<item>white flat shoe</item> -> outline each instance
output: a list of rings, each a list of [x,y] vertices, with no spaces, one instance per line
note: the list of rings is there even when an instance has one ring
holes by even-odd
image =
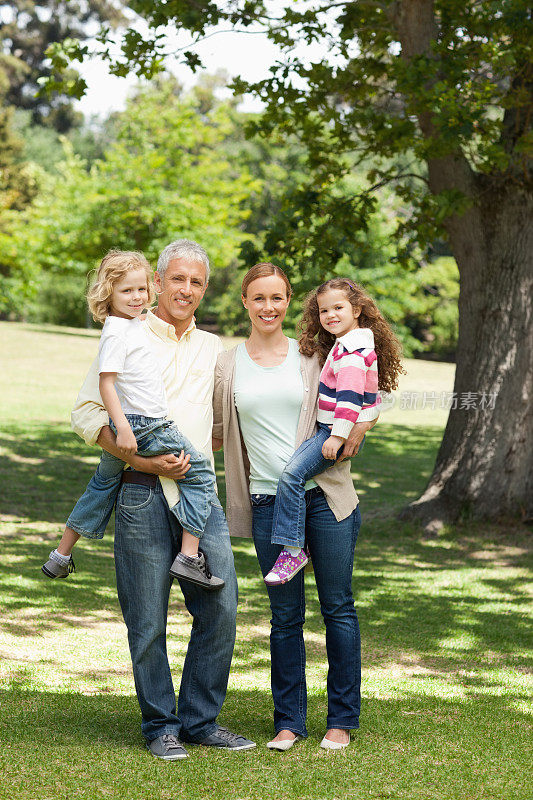
[[[268,749],[272,749],[280,751],[286,751],[292,748],[295,743],[302,738],[301,736],[296,734],[294,739],[287,739],[275,741],[274,740],[267,742],[266,746]]]
[[[320,747],[327,750],[338,750],[346,748],[350,743],[350,741],[344,743],[338,742],[333,741],[324,737],[320,743]]]

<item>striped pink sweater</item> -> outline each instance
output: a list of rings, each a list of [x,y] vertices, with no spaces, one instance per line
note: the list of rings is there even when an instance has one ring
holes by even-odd
[[[317,421],[332,426],[332,435],[347,438],[355,422],[370,421],[378,416],[381,399],[378,393],[378,373],[377,356],[374,349],[374,339],[372,331],[367,328],[356,328],[338,339],[328,355],[320,376]]]

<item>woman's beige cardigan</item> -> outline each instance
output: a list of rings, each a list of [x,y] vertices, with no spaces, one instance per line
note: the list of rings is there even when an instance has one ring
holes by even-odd
[[[252,513],[249,486],[249,462],[241,434],[234,399],[234,385],[236,348],[219,354],[216,365],[213,402],[214,414],[213,436],[224,441],[224,462],[226,481],[226,515],[231,536],[251,537]],[[337,521],[347,518],[358,505],[358,499],[350,473],[350,459],[336,463],[314,479],[320,487]],[[321,372],[317,356],[310,358],[300,354],[300,366],[304,389],[304,396],[297,430],[296,447],[315,433],[319,377]]]

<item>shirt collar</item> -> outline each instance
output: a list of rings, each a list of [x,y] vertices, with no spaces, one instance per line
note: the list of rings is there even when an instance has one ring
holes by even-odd
[[[146,322],[154,333],[163,340],[170,339],[176,342],[180,341],[192,331],[196,328],[195,318],[193,317],[188,327],[180,338],[177,337],[174,326],[164,321],[149,310],[147,314]]]
[[[116,329],[122,329],[128,326],[136,325],[140,325],[141,321],[138,317],[134,318],[127,318],[115,316],[110,314],[106,318],[103,326],[103,330]]]
[[[343,345],[344,349],[350,352],[365,348],[374,349],[374,338],[372,330],[368,328],[355,328],[338,339],[338,342]]]

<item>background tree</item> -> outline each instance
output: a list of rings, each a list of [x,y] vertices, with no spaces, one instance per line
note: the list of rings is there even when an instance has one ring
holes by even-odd
[[[101,159],[94,160],[90,169],[65,138],[63,158],[51,173],[41,174],[40,191],[29,208],[10,217],[9,229],[0,234],[0,252],[9,254],[10,274],[24,277],[26,264],[40,269],[38,309],[27,306],[31,316],[58,324],[83,325],[86,318],[85,303],[86,277],[109,248],[141,249],[154,264],[161,249],[178,235],[201,240],[207,248],[213,261],[212,281],[202,313],[209,319],[217,300],[217,273],[235,259],[247,234],[243,229],[248,212],[245,200],[260,187],[245,167],[224,157],[219,148],[232,125],[227,104],[222,103],[200,115],[194,95],[185,95],[174,79],[160,79],[131,98],[125,111],[114,117],[114,137]]]
[[[5,96],[8,86],[8,80],[5,68],[6,60],[0,56],[0,240],[8,229],[12,218],[25,209],[37,193],[37,184],[33,170],[22,158],[24,142],[17,134],[13,121],[13,109],[5,104]],[[9,238],[7,236],[4,247],[0,247],[0,315],[5,315],[6,311],[14,310],[21,299],[19,290],[23,288],[23,281],[17,280],[12,273],[12,264]],[[29,275],[27,271],[24,276],[29,280]]]
[[[9,88],[8,72],[10,59],[3,57],[0,53],[0,226],[2,211],[13,208],[19,210],[25,207],[30,201],[34,195],[35,189],[34,183],[21,157],[24,145],[13,124],[13,108],[9,107],[6,98]]]
[[[53,78],[53,72],[45,54],[48,47],[53,43],[82,42],[98,30],[98,23],[106,22],[115,25],[123,19],[119,3],[108,0],[52,0],[37,2],[33,0],[10,0],[2,3],[0,19],[0,52],[4,57],[5,70],[8,80],[5,102],[17,108],[31,110],[34,122],[47,124],[63,133],[81,121],[81,116],[74,111],[68,91],[55,92],[53,97],[38,94],[40,78]],[[70,68],[66,80],[71,93],[79,92],[85,84],[74,69]]]
[[[260,26],[288,55],[272,66],[269,78],[250,87],[239,81],[237,90],[252,89],[267,105],[260,129],[267,134],[275,129],[297,136],[307,150],[308,181],[290,198],[293,217],[282,249],[291,255],[295,241],[316,267],[316,274],[327,274],[339,253],[340,232],[345,231],[346,241],[365,225],[375,205],[374,188],[389,182],[414,211],[398,228],[407,253],[413,242],[423,245],[442,235],[446,238],[458,264],[461,282],[455,391],[459,397],[475,393],[477,408],[452,408],[430,484],[409,513],[434,526],[465,512],[493,518],[506,513],[533,516],[533,416],[531,412],[533,379],[532,274],[533,245],[532,124],[533,117],[532,8],[526,0],[502,0],[480,3],[475,0],[416,0],[337,2],[321,1],[275,4],[254,0],[244,3],[179,0],[167,5],[135,0],[131,7],[145,17],[154,34],[151,40],[144,38],[142,55],[147,70],[163,58],[165,43],[159,35],[162,25],[172,24],[202,36],[219,23],[241,27]],[[368,189],[347,201],[337,187],[357,162],[364,166],[372,155]],[[321,43],[324,58],[308,57],[303,45]],[[131,40],[125,42],[125,58],[138,60]],[[410,167],[410,157],[427,165],[425,175]],[[184,56],[193,67],[200,61],[192,51]]]

